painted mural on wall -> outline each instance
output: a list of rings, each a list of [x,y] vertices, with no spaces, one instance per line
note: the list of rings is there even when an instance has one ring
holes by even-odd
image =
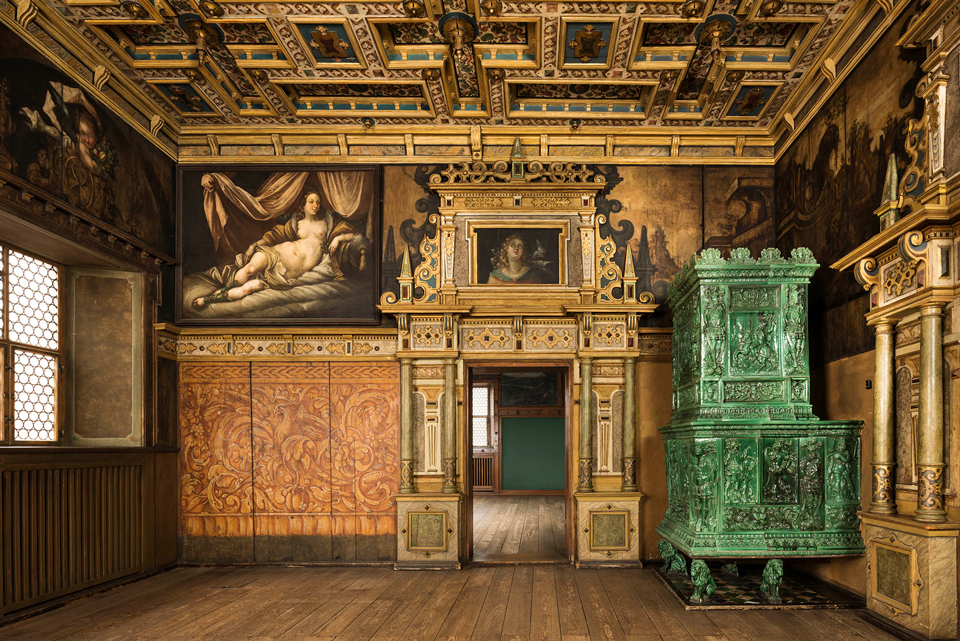
[[[128,234],[167,254],[174,254],[173,196],[174,162],[143,139],[138,133],[117,118],[85,91],[4,26],[0,26],[0,167]]]
[[[368,323],[377,321],[376,302],[379,294],[377,277],[380,216],[379,175],[375,168],[326,169],[315,171],[244,171],[183,170],[180,181],[181,267],[180,319],[189,322],[251,322]]]
[[[866,309],[857,299],[866,295],[849,271],[840,275],[828,266],[879,232],[879,221],[872,213],[879,205],[889,154],[895,153],[901,176],[910,162],[905,147],[907,121],[922,114],[922,102],[913,94],[922,73],[923,50],[899,50],[895,44],[913,12],[908,8],[830,98],[776,164],[777,245],[785,252],[796,246],[810,247],[821,266],[811,285],[811,328],[814,336],[844,337],[844,341],[820,341],[812,346],[811,359],[814,366],[872,349],[872,338],[861,315],[831,310],[848,304]]]
[[[617,250],[616,261],[622,268],[627,250],[632,253],[640,291],[652,291],[660,302],[665,300],[667,285],[691,255],[705,246],[718,248],[725,252],[737,247],[749,247],[757,255],[762,248],[773,246],[773,169],[769,167],[690,167],[597,165],[590,168],[604,177],[608,186],[597,198],[597,212],[606,218],[602,233],[613,237]],[[385,167],[383,289],[394,289],[404,246],[409,246],[414,266],[419,262],[419,245],[424,235],[432,236],[437,232],[428,215],[439,211],[439,198],[428,188],[428,177],[442,166]]]

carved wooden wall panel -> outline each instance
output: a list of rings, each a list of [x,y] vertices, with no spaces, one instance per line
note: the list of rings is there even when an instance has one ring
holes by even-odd
[[[182,561],[252,561],[254,525],[253,516],[253,481],[250,409],[250,365],[243,363],[212,363],[208,364],[181,364],[180,391],[181,557]]]
[[[182,364],[180,373],[181,501],[182,560],[205,562],[327,562],[386,561],[395,555],[396,507],[392,496],[399,490],[399,377],[397,364],[301,362],[297,363]]]

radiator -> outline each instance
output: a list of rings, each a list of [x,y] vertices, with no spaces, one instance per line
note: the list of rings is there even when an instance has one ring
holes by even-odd
[[[473,463],[473,491],[494,491],[494,454],[474,454],[472,459]]]
[[[2,586],[1,615],[51,598],[139,571],[143,565],[142,465],[78,465],[69,467],[17,468],[4,470],[0,476],[0,579]]]

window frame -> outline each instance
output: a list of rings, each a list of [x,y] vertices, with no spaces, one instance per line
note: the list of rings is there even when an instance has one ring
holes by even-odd
[[[2,303],[0,307],[0,319],[2,326],[0,333],[0,365],[2,373],[0,377],[0,407],[3,418],[0,428],[0,446],[62,446],[65,438],[64,419],[65,406],[63,400],[64,388],[65,356],[63,311],[65,302],[64,281],[65,272],[63,265],[12,244],[0,241],[0,278],[2,282]],[[53,349],[30,345],[10,339],[10,281],[9,254],[11,250],[17,253],[55,268],[57,281],[57,301],[56,334],[57,348]],[[50,440],[17,440],[15,430],[14,355],[17,350],[51,356],[55,358],[54,377],[54,428],[55,438]]]
[[[493,409],[495,405],[494,395],[496,387],[492,381],[473,381],[470,389],[471,399],[471,413],[470,419],[471,437],[470,442],[472,451],[478,452],[491,451],[496,451],[496,444],[494,438],[494,416]],[[476,409],[473,402],[473,388],[483,387],[488,390],[486,411],[484,415],[480,415],[476,414]],[[480,446],[475,444],[473,436],[475,430],[473,418],[486,418],[487,445]]]

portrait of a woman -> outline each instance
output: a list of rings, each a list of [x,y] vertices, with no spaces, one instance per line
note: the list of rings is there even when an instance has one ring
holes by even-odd
[[[528,261],[528,255],[526,243],[522,235],[515,233],[508,236],[494,252],[491,261],[493,268],[486,283],[491,285],[540,284],[544,282],[546,275],[543,270]]]

